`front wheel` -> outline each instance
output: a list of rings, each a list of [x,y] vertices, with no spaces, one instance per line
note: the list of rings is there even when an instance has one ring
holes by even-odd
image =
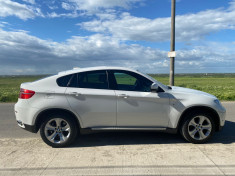
[[[215,125],[214,121],[210,115],[210,114],[205,113],[201,112],[194,112],[192,113],[187,115],[181,127],[181,133],[185,140],[186,140],[193,143],[204,143],[208,141],[213,135],[215,131]]]
[[[74,122],[70,117],[71,116],[56,114],[52,115],[50,115],[44,122],[41,126],[40,130],[40,134],[44,142],[49,145],[53,147],[65,147],[72,143],[77,135],[77,131],[76,126]]]

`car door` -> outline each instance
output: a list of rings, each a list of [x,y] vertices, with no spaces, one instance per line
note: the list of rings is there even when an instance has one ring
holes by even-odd
[[[115,92],[117,96],[117,127],[134,127],[138,128],[145,127],[143,128],[150,127],[159,128],[167,126],[169,121],[168,117],[169,107],[169,98],[168,94],[163,91],[161,92],[151,92],[151,85],[153,82],[139,74],[133,72],[120,70],[110,70],[111,77],[113,81]]]
[[[70,81],[67,89],[66,90],[66,96],[69,103],[73,111],[77,113],[80,117],[82,121],[83,128],[87,128],[90,127],[94,128],[105,127],[112,127],[116,126],[116,98],[114,90],[110,90],[109,87],[106,70],[99,70],[97,71],[91,71],[74,74],[72,79]]]

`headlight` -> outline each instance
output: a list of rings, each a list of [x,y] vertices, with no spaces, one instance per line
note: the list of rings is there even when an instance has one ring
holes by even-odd
[[[214,100],[214,101],[217,105],[221,106],[221,104],[219,100],[217,99]]]

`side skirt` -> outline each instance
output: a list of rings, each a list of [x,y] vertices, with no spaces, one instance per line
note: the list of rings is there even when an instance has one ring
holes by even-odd
[[[91,128],[81,128],[80,131],[81,134],[85,134],[101,132],[107,132],[111,131],[109,132],[120,131],[150,131],[170,133],[175,134],[177,133],[177,129],[171,128],[155,127],[93,127]]]

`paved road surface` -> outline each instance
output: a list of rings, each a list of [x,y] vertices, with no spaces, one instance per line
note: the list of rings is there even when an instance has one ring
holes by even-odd
[[[206,176],[215,175],[235,175],[235,103],[226,102],[222,104],[227,108],[227,120],[225,128],[220,132],[215,134],[212,140],[207,144],[198,145],[187,143],[178,135],[150,132],[141,132],[103,133],[84,135],[78,138],[74,145],[68,148],[58,149],[52,148],[43,143],[38,134],[32,134],[21,129],[16,124],[13,111],[13,104],[0,104],[0,176],[37,175],[131,175],[202,175]]]
[[[39,135],[36,135],[32,133],[30,133],[26,131],[19,128],[16,122],[14,112],[14,104],[12,103],[0,103],[0,122],[1,126],[0,131],[0,138],[29,138],[39,137]]]

